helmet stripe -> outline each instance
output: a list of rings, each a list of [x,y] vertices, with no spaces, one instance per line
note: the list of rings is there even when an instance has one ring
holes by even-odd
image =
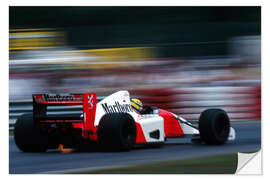
[[[140,112],[136,107],[132,106],[133,108],[136,112]]]
[[[139,106],[142,106],[142,104],[139,104],[131,99],[130,101],[135,104]]]

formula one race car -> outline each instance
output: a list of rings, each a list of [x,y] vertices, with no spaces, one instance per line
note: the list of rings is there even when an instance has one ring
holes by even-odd
[[[180,138],[189,137],[193,140],[201,142],[210,145],[222,145],[228,140],[235,140],[235,130],[230,126],[230,122],[228,116],[225,111],[218,109],[208,109],[201,113],[199,120],[198,127],[185,120],[185,119],[170,112],[154,107],[144,107],[144,114],[139,114],[134,111],[130,104],[130,96],[128,91],[119,91],[97,102],[97,98],[95,93],[72,94],[66,95],[37,94],[33,95],[33,113],[27,114],[23,114],[16,122],[14,130],[14,137],[16,145],[24,152],[43,152],[50,148],[53,149],[57,148],[60,144],[65,147],[81,150],[98,146],[106,150],[111,150],[124,151],[129,150],[136,145],[155,144],[163,144],[167,138]],[[82,113],[77,115],[65,113],[63,115],[54,113],[49,114],[50,106],[66,106],[65,110],[78,105],[82,108]]]

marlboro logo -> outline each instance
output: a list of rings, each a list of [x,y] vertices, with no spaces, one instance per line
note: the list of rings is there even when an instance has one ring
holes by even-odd
[[[80,100],[80,98],[75,98],[71,95],[65,95],[67,96],[59,95],[55,95],[45,94],[43,95],[46,102],[47,101],[71,101]]]
[[[107,105],[107,103],[101,104],[103,108],[103,110],[107,113],[111,113],[124,112],[128,113],[129,112],[133,112],[133,109],[131,105],[129,104],[120,104],[119,102],[115,102],[115,104],[113,105]]]

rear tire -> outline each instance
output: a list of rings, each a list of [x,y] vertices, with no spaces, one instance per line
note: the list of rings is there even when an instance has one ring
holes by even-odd
[[[203,141],[207,144],[212,145],[220,145],[224,144],[227,140],[229,135],[230,126],[230,122],[229,118],[227,114],[224,110],[218,109],[210,109],[203,111],[200,116],[199,125],[200,136]]]
[[[47,146],[48,142],[47,136],[38,129],[34,127],[34,121],[32,112],[27,114],[24,114],[18,118],[18,119],[15,124],[14,129],[14,138],[15,142],[19,149],[23,151],[24,152],[44,152],[47,150]]]
[[[99,123],[98,130],[98,141],[101,146],[104,150],[121,151],[127,151],[131,149],[134,145],[136,141],[136,134],[137,134],[135,121],[131,115],[126,113],[108,113],[110,114],[105,114],[101,119]]]

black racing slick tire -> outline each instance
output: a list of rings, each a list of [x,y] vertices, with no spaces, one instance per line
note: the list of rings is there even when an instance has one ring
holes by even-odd
[[[101,119],[99,123],[98,130],[98,141],[101,146],[103,150],[116,151],[127,151],[131,149],[134,145],[136,141],[136,137],[137,133],[136,128],[136,124],[133,118],[130,114],[126,113],[109,113],[104,115]]]
[[[34,122],[33,115],[34,114],[30,113],[28,114],[24,114],[18,118],[15,124],[14,129],[14,139],[17,146],[21,151],[26,152],[45,152],[47,149],[48,140],[46,135],[44,134],[38,129],[34,127]]]
[[[230,127],[230,122],[229,118],[227,114],[224,110],[218,109],[209,109],[202,112],[199,119],[199,127],[200,137],[203,141],[204,142],[209,145],[220,145],[224,144],[227,140],[229,135]]]

